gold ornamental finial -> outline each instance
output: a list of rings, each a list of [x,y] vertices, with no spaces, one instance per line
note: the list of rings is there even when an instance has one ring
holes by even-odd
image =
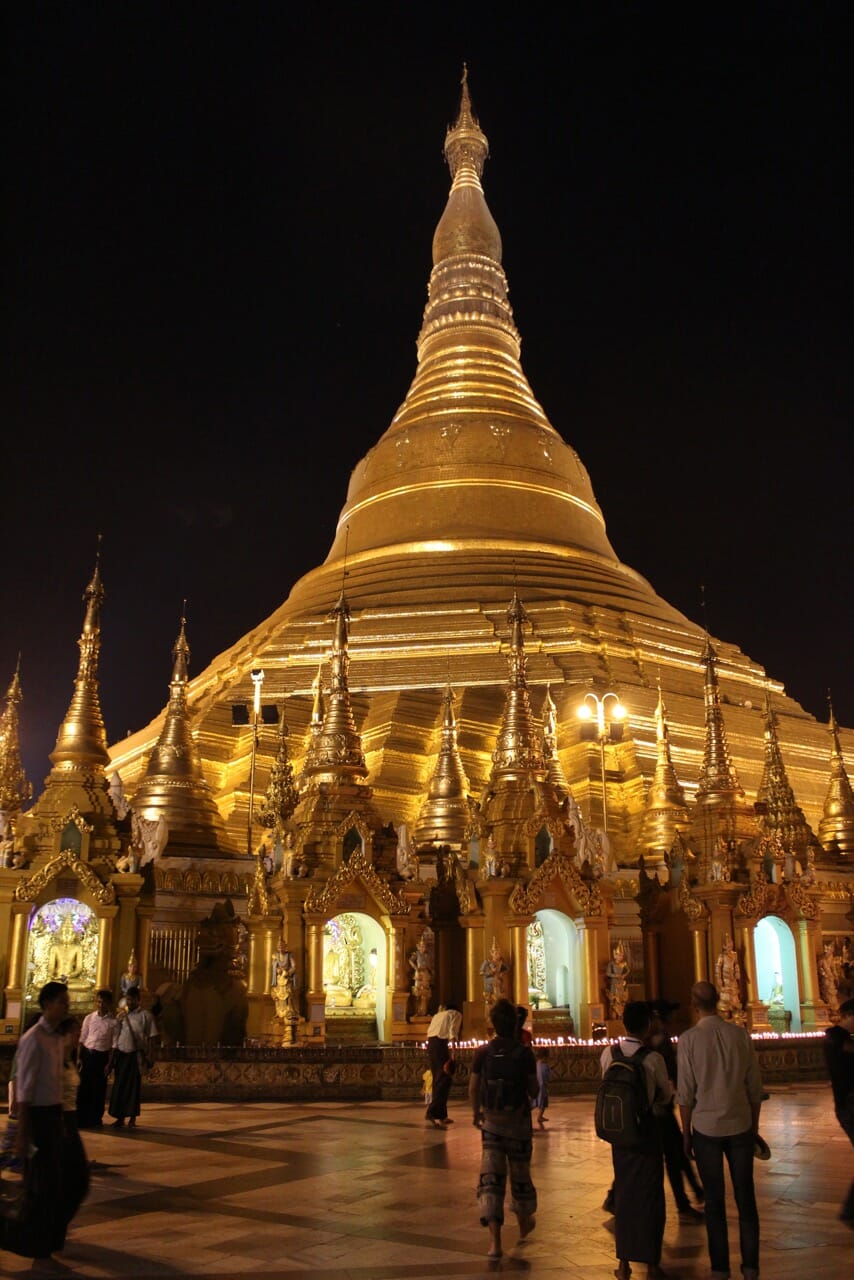
[[[100,611],[105,594],[100,574],[100,533],[94,571],[84,593],[85,613],[82,631],[78,643],[80,655],[73,696],[64,720],[59,730],[55,748],[49,757],[55,771],[77,766],[86,769],[94,767],[102,769],[109,763],[106,731],[99,700],[98,681],[98,664],[101,638]]]
[[[764,767],[757,793],[757,812],[761,814],[760,824],[765,833],[777,836],[785,853],[794,855],[806,863],[807,848],[815,844],[815,837],[795,799],[787,774],[779,742],[777,720],[772,704],[770,690],[766,688],[764,698]]]
[[[343,589],[338,600],[327,618],[333,622],[333,636],[330,663],[330,684],[321,727],[313,741],[303,766],[302,779],[318,773],[332,771],[363,777],[367,774],[360,736],[355,725],[348,684],[349,656],[348,650],[350,610]]]
[[[562,767],[557,749],[557,710],[556,705],[550,694],[550,685],[547,684],[542,714],[543,730],[543,755],[547,771],[547,779],[552,785],[558,797],[562,800],[570,793],[569,784]]]
[[[21,656],[19,652],[15,671],[6,694],[6,706],[0,718],[0,812],[4,820],[4,826],[15,819],[23,807],[32,797],[32,784],[27,780],[21,757],[19,737],[19,706],[23,699],[20,680]]]
[[[705,667],[704,695],[705,711],[705,737],[704,756],[698,786],[698,798],[706,796],[720,796],[724,794],[744,796],[729,753],[721,705],[720,693],[716,668],[717,658],[707,630],[701,661]]]
[[[286,824],[292,816],[299,798],[287,746],[288,734],[288,727],[285,721],[283,704],[281,711],[279,730],[279,743],[277,755],[271,767],[269,781],[266,793],[261,803],[259,822],[262,827],[273,828],[280,837]]]
[[[646,802],[638,843],[640,854],[656,853],[663,855],[670,851],[677,836],[687,828],[689,817],[683,788],[679,782],[672,760],[666,717],[666,712],[659,675],[658,682],[658,698],[655,712],[657,753],[656,765]]]
[[[162,817],[168,827],[169,853],[198,851],[224,850],[227,844],[224,823],[204,774],[200,752],[192,731],[188,698],[190,649],[186,633],[186,600],[184,600],[178,635],[172,649],[173,662],[166,713],[160,734],[147,762],[145,772],[133,797],[132,809],[138,819],[154,823]]]
[[[828,690],[829,732],[831,740],[830,775],[822,816],[817,832],[819,841],[825,850],[845,856],[854,854],[854,794],[845,767],[839,736],[839,727],[834,713],[831,697]]]
[[[524,624],[530,620],[515,590],[506,615],[510,628],[510,650],[508,656],[509,681],[503,718],[493,756],[492,781],[498,774],[532,770],[542,775],[545,765],[531,710],[526,670],[527,664],[524,648]]]
[[[448,258],[457,258],[465,254],[476,254],[500,264],[502,250],[500,233],[486,203],[481,182],[484,166],[489,153],[488,142],[472,110],[467,69],[464,67],[459,110],[455,123],[447,129],[444,152],[452,177],[452,183],[447,206],[434,234],[433,247],[434,267]],[[460,269],[469,272],[471,268],[460,262]]]
[[[436,844],[446,844],[457,849],[461,846],[470,817],[468,799],[469,785],[459,753],[453,691],[448,682],[443,700],[443,715],[439,755],[429,784],[426,798],[421,808],[414,831],[415,845],[427,843],[432,839]]]

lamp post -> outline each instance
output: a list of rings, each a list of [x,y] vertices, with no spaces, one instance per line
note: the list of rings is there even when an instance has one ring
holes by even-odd
[[[605,767],[605,743],[621,741],[623,734],[623,723],[627,713],[620,702],[618,695],[611,691],[606,692],[600,697],[591,691],[585,694],[583,702],[576,712],[582,723],[581,740],[597,741],[600,748],[600,761],[602,784],[603,818],[603,832],[607,833],[607,801]],[[613,699],[613,705],[609,708],[608,699]]]
[[[267,705],[262,707],[261,699],[265,673],[262,668],[251,669],[250,675],[253,685],[253,698],[250,722],[249,708],[245,703],[232,704],[232,725],[245,725],[251,723],[252,737],[249,784],[249,798],[247,828],[247,853],[253,856],[252,837],[254,810],[256,761],[259,736],[259,721],[264,724],[278,724],[278,710],[275,706]]]

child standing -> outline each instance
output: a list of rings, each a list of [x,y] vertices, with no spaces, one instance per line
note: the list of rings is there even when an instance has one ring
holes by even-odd
[[[550,1050],[546,1047],[540,1047],[535,1052],[538,1090],[537,1096],[532,1106],[537,1113],[537,1127],[541,1130],[545,1130],[545,1114],[548,1104],[548,1084],[551,1074],[551,1070],[548,1060]]]

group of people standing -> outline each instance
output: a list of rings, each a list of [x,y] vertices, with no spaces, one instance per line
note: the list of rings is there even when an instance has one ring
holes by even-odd
[[[70,1014],[68,986],[61,981],[50,981],[39,991],[39,1017],[19,1040],[12,1066],[7,1127],[0,1163],[20,1179],[16,1200],[0,1218],[0,1247],[27,1257],[46,1258],[63,1248],[67,1229],[89,1189],[90,1168],[79,1130],[102,1126],[109,1076],[114,1074],[109,1109],[115,1127],[135,1126],[140,1110],[141,1081],[156,1030],[150,1012],[141,1009],[139,987],[128,988],[121,1008],[114,1014],[112,993],[104,988],[96,993],[96,1009],[80,1020]]]
[[[753,1179],[753,1158],[768,1151],[757,1131],[763,1092],[758,1063],[750,1036],[744,1028],[719,1016],[719,990],[704,980],[693,985],[690,1001],[696,1024],[680,1035],[675,1056],[661,1015],[669,1006],[651,1008],[647,1002],[630,1001],[622,1014],[626,1034],[618,1041],[621,1055],[629,1059],[640,1052],[649,1101],[646,1127],[637,1145],[612,1147],[614,1182],[610,1207],[614,1213],[618,1280],[629,1280],[632,1262],[645,1263],[647,1280],[661,1280],[665,1275],[660,1266],[666,1215],[664,1189],[665,1168],[677,1202],[680,1221],[705,1221],[712,1280],[729,1280],[730,1269],[724,1161],[728,1167],[738,1214],[743,1280],[757,1280],[759,1264],[759,1223]],[[683,1177],[704,1205],[704,1212],[691,1206],[685,1191]],[[603,1051],[600,1065],[604,1076],[614,1056],[610,1046]],[[674,1115],[674,1099],[679,1108],[681,1128]],[[696,1176],[690,1164],[696,1160]]]

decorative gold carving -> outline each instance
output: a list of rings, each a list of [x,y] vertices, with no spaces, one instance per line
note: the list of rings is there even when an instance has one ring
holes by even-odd
[[[64,831],[69,824],[73,824],[82,834],[88,834],[95,830],[93,826],[87,822],[81,813],[78,806],[74,803],[64,816],[58,815],[51,818],[48,825],[51,832],[55,834]]]
[[[508,904],[511,911],[520,915],[534,915],[552,880],[559,879],[585,917],[602,915],[604,909],[602,897],[597,886],[587,884],[569,859],[559,851],[553,850],[536,871],[526,886],[518,884],[510,895]]]
[[[115,891],[111,884],[103,882],[89,864],[81,861],[77,853],[70,849],[62,852],[31,876],[20,878],[14,894],[15,900],[20,902],[35,901],[48,884],[60,874],[65,868],[69,868],[100,905],[112,905],[115,901]]]
[[[710,914],[705,904],[691,894],[687,881],[687,877],[683,875],[678,887],[678,897],[680,905],[688,920],[695,924],[700,922],[709,920]]]
[[[785,885],[785,892],[795,912],[806,919],[816,919],[819,914],[819,907],[809,890],[796,880]]]
[[[769,894],[768,890],[772,887],[769,882],[761,864],[756,873],[747,892],[739,897],[736,906],[736,913],[752,918],[756,918],[766,913]]]
[[[339,897],[348,887],[361,881],[373,897],[389,915],[409,915],[412,905],[401,895],[394,892],[377,874],[362,848],[358,847],[353,853],[348,863],[344,865],[322,886],[314,886],[306,899],[305,910],[311,914],[317,913],[327,917],[333,914]]]

